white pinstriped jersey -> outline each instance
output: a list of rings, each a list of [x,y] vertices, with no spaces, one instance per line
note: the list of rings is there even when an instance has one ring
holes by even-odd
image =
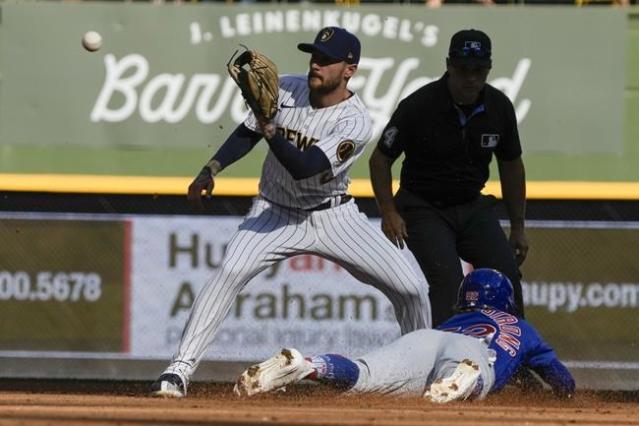
[[[347,192],[350,181],[348,172],[353,163],[363,152],[372,135],[372,120],[364,104],[356,94],[334,106],[316,109],[310,105],[307,76],[281,76],[279,84],[279,111],[275,118],[275,124],[284,137],[301,149],[306,149],[313,145],[317,146],[325,153],[331,164],[331,170],[308,178],[296,181],[270,150],[267,155],[263,165],[259,188],[261,196],[282,206],[305,209],[314,207]],[[243,124],[250,129],[259,131],[255,117],[251,112]]]
[[[302,149],[316,144],[326,155],[331,162],[331,170],[296,182],[270,150],[264,162],[260,185],[260,197],[255,197],[252,207],[228,245],[222,265],[210,278],[196,299],[184,330],[178,351],[165,373],[176,374],[187,379],[191,376],[241,290],[256,275],[284,259],[306,253],[310,253],[338,263],[360,281],[375,287],[390,299],[402,333],[430,326],[430,304],[425,283],[421,282],[406,258],[360,211],[353,200],[343,203],[331,203],[331,207],[313,211],[305,211],[346,193],[349,184],[348,171],[353,163],[362,153],[372,134],[372,121],[365,107],[356,94],[332,107],[315,109],[310,106],[306,76],[280,77],[280,108],[274,122],[287,139]],[[258,128],[254,115],[250,113],[244,124],[253,131]]]

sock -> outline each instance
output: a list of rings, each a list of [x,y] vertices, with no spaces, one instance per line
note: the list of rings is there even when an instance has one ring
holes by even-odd
[[[342,390],[346,390],[354,386],[359,377],[359,367],[351,360],[343,356],[335,354],[327,354],[306,358],[313,364],[314,372],[306,378],[331,385]]]
[[[186,381],[188,382],[191,375],[192,370],[192,366],[190,363],[183,361],[172,361],[172,363],[165,369],[164,373],[176,374],[182,377]]]

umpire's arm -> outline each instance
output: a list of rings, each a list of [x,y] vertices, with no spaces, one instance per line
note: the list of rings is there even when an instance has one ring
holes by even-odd
[[[404,220],[398,212],[396,208],[392,190],[392,173],[391,169],[395,159],[384,154],[378,146],[375,149],[369,161],[369,168],[371,183],[381,216],[382,221],[381,226],[383,232],[390,241],[399,248],[404,248],[404,241],[408,236],[406,226]]]
[[[503,199],[507,209],[511,226],[510,243],[513,247],[518,264],[522,264],[525,259],[528,251],[528,243],[525,234],[526,183],[525,180],[525,169],[521,156],[511,161],[498,160],[498,165]]]

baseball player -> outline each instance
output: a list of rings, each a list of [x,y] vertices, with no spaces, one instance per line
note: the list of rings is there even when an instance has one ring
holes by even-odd
[[[347,89],[347,83],[356,71],[360,55],[360,42],[354,35],[339,27],[326,27],[319,32],[313,44],[301,43],[297,48],[311,54],[308,76],[281,76],[279,83],[279,109],[273,121],[258,120],[253,112],[235,130],[189,187],[189,199],[200,207],[202,191],[211,194],[216,174],[242,157],[263,137],[270,148],[264,162],[257,196],[249,212],[230,241],[221,267],[208,281],[196,299],[183,333],[179,348],[168,367],[151,388],[154,395],[181,397],[186,395],[189,380],[240,291],[255,276],[275,263],[293,256],[310,253],[338,263],[359,280],[380,290],[392,303],[402,334],[430,326],[430,306],[425,282],[418,278],[408,261],[360,211],[347,191],[349,182],[348,172],[371,138],[372,122],[364,104],[356,94]]]
[[[505,275],[493,269],[474,270],[461,281],[456,308],[460,312],[441,324],[438,330],[418,330],[402,336],[397,340],[354,361],[339,355],[329,354],[305,358],[296,349],[283,349],[280,353],[263,363],[252,366],[239,377],[234,390],[239,395],[253,395],[281,388],[305,378],[326,383],[353,393],[373,392],[394,395],[424,396],[434,402],[445,402],[472,398],[483,399],[488,393],[500,390],[520,367],[525,366],[535,370],[559,397],[570,397],[574,394],[575,384],[571,374],[557,358],[553,350],[530,324],[516,315],[512,284]]]

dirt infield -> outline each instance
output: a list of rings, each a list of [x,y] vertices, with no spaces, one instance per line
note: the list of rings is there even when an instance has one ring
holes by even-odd
[[[548,393],[526,395],[515,389],[508,389],[483,401],[438,405],[414,398],[396,399],[377,397],[347,397],[328,392],[319,386],[300,386],[288,392],[248,399],[235,398],[229,384],[193,384],[189,398],[178,400],[160,399],[147,397],[148,383],[130,382],[45,381],[27,380],[0,380],[0,425],[170,425],[208,424],[255,425],[259,424],[278,425],[515,425],[523,424],[540,425],[639,425],[639,393],[611,393],[579,392],[572,401],[557,401]]]

